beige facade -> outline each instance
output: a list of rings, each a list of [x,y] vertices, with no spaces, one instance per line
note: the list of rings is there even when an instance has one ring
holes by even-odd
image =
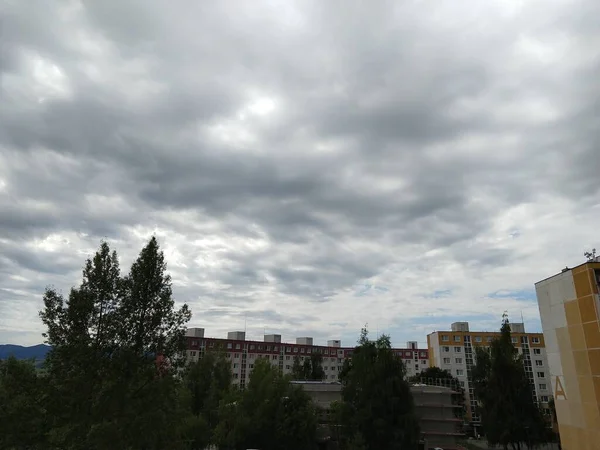
[[[465,390],[465,397],[467,409],[467,419],[473,426],[477,433],[482,420],[477,413],[477,402],[471,377],[471,371],[475,363],[475,348],[480,347],[488,347],[494,339],[500,336],[500,332],[480,331],[470,331],[468,322],[456,322],[451,325],[450,330],[433,332],[427,336],[430,366],[447,370],[458,379]],[[535,400],[546,414],[550,413],[548,403],[552,396],[550,381],[550,374],[545,345],[544,335],[540,333],[527,333],[523,323],[510,323],[512,342],[522,357],[526,373],[535,393]]]
[[[539,282],[535,285],[545,339],[557,417],[563,450],[600,450],[600,303],[598,294],[600,282],[600,261],[586,263],[571,269],[565,269],[561,273]]]

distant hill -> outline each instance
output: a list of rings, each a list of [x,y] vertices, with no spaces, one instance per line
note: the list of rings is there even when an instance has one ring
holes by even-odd
[[[13,356],[18,359],[34,359],[38,362],[42,362],[51,348],[50,346],[43,344],[36,345],[27,347],[18,345],[4,344],[0,344],[0,360],[6,359],[11,356]]]

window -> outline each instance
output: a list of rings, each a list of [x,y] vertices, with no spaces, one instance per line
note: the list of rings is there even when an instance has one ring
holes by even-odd
[[[255,359],[256,355],[254,354],[250,354],[250,359]]]
[[[463,376],[464,374],[464,373],[463,369],[457,369],[456,371],[456,375],[459,376]]]
[[[459,336],[454,336],[454,342],[461,342],[461,337]]]
[[[425,352],[421,352],[420,355],[421,358],[425,358],[427,356]]]
[[[289,370],[290,369],[290,365],[286,365],[286,370]]]
[[[533,353],[536,355],[541,355],[541,349],[537,348],[535,348],[534,350],[533,348]]]
[[[239,343],[235,345],[235,349],[237,349],[237,350],[241,349],[241,345]]]
[[[226,356],[227,358],[231,358],[231,353],[227,353]]]
[[[279,347],[277,346],[275,346],[274,349],[275,352],[279,352]]]
[[[450,352],[450,347],[446,346],[444,346],[443,349],[444,352]]]
[[[544,372],[537,372],[538,379],[539,378],[545,378],[545,376]]]
[[[285,349],[286,352],[291,352],[291,347],[286,347],[286,351]]]
[[[549,397],[547,396],[541,396],[541,401],[547,403],[549,401]]]
[[[324,366],[326,367],[322,368],[326,371],[328,370],[328,366]]]
[[[406,351],[405,354],[405,356],[410,357],[411,356],[411,352],[410,351]]]
[[[286,358],[286,360],[290,360],[290,356],[288,355],[284,358]]]
[[[311,354],[311,350],[309,347],[307,350],[306,348],[306,353],[309,354]]]
[[[547,389],[547,385],[545,383],[541,383],[540,385],[539,383],[539,389],[541,390],[545,390]]]
[[[236,373],[234,373],[233,376],[234,379],[238,379],[239,377],[240,376]]]
[[[451,363],[451,359],[449,358],[443,358],[443,363],[445,364],[449,364]]]
[[[272,355],[272,360],[276,360],[277,359],[277,355]]]
[[[479,342],[478,343],[482,342],[482,337],[480,336],[475,336],[475,342]]]
[[[238,363],[234,363],[233,366],[234,370],[236,368],[238,368],[239,364]]]
[[[462,348],[460,347],[454,347],[455,354],[456,353],[460,353],[462,350]]]
[[[516,337],[512,337],[511,340],[512,343],[514,344],[518,342],[518,339]]]
[[[250,364],[249,367],[251,369],[253,369],[254,365],[252,364]]]
[[[232,343],[227,343],[227,349],[232,349]]]
[[[449,341],[449,336],[447,335],[442,335],[442,341],[447,342]]]
[[[250,350],[254,350],[255,349],[255,345],[253,344],[252,343],[249,347]]]
[[[543,366],[543,364],[542,360],[536,360],[535,362],[536,366]]]
[[[237,358],[235,359],[239,358],[239,353],[235,353],[234,356],[234,358]]]
[[[428,364],[427,363],[427,361],[425,360],[423,360],[421,361],[422,365]]]
[[[455,363],[458,364],[462,364],[462,358],[455,358]]]
[[[332,362],[335,362],[336,360],[336,358],[330,358],[331,363]]]
[[[305,352],[305,348],[304,347],[300,349],[300,352],[304,354]]]
[[[294,347],[293,351],[294,353],[298,353],[298,348],[296,347]]]
[[[486,338],[486,342],[491,343],[493,339],[491,339],[493,338],[489,336],[487,337]]]
[[[532,343],[537,344],[541,343],[540,342],[540,339],[537,337],[532,337]]]

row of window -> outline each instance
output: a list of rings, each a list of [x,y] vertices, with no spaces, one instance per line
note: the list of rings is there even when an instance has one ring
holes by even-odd
[[[533,350],[533,354],[536,355],[541,355],[541,349],[539,348],[534,348]],[[454,352],[457,353],[461,353],[462,351],[462,347],[456,346],[452,348],[454,348]],[[450,352],[450,347],[448,346],[443,346],[442,349],[443,352]]]
[[[319,353],[325,355],[336,355],[343,356],[345,351],[340,349],[333,349],[314,347],[316,348],[306,347],[297,347],[285,346],[285,353],[297,353],[304,354]],[[284,349],[277,345],[249,344],[248,349],[252,351],[256,350],[261,351],[278,352]],[[229,350],[242,350],[242,343],[237,343],[227,342],[226,347]],[[413,351],[396,351],[396,355],[402,356],[413,357]],[[191,340],[191,347],[198,347],[200,341],[196,340]],[[422,351],[418,353],[421,358],[427,358],[427,352]],[[207,346],[211,348],[215,347],[215,342],[209,341]],[[352,352],[353,351],[349,350],[345,352],[347,356],[351,356]]]
[[[475,336],[473,340],[478,343],[484,342],[482,336]],[[441,338],[443,342],[449,342],[451,338],[447,335],[442,335]],[[453,338],[454,342],[462,342],[462,336],[457,336],[456,334]],[[539,337],[532,337],[532,343],[537,344],[541,343]],[[491,336],[487,336],[486,338],[486,342],[491,342],[493,341],[493,337]],[[517,337],[512,337],[511,339],[513,343],[517,343],[518,341]],[[524,337],[526,342],[527,337]]]

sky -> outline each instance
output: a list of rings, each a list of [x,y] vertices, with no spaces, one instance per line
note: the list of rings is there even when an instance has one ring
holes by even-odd
[[[82,266],[104,240],[118,252],[124,273],[151,235],[156,235],[165,254],[177,304],[187,303],[194,314],[189,326],[205,327],[207,336],[224,337],[228,331],[247,329],[247,339],[262,339],[263,333],[279,333],[288,342],[299,336],[312,336],[319,345],[332,338],[352,346],[366,323],[372,335],[387,333],[395,346],[412,339],[425,346],[428,332],[447,329],[453,321],[469,321],[473,330],[498,330],[504,310],[514,322],[523,318],[528,331],[541,331],[533,283],[584,261],[583,251],[600,246],[600,26],[600,2],[561,0],[356,1],[282,0],[198,2],[126,0],[29,2],[6,0],[1,7],[0,96],[0,342],[30,345],[42,342],[43,328],[38,316],[45,287],[53,286],[65,293],[80,282]]]

